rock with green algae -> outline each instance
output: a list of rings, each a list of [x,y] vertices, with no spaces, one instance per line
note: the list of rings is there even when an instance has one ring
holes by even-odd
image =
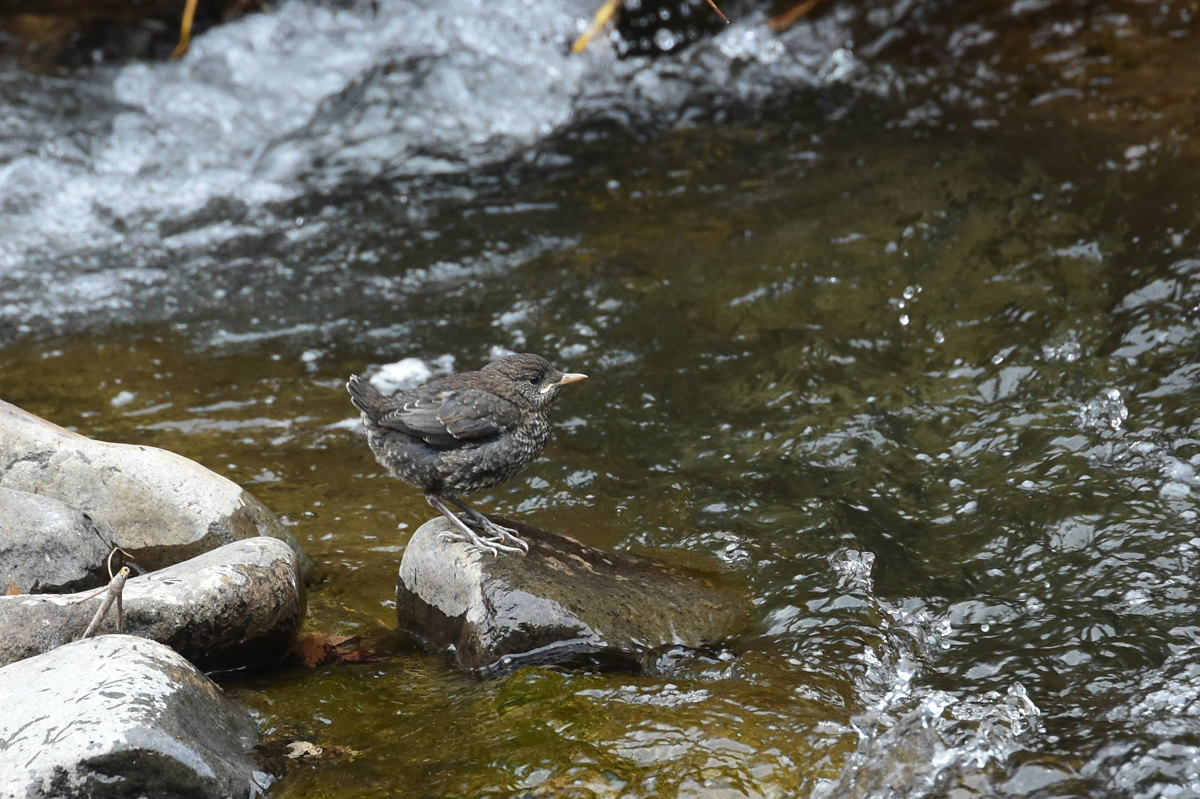
[[[597,549],[568,537],[505,520],[531,545],[527,556],[491,555],[465,542],[444,540],[441,534],[453,530],[447,520],[437,517],[417,529],[403,554],[397,588],[397,610],[400,629],[430,651],[451,651],[461,668],[486,676],[533,664],[588,664],[642,671],[651,668],[661,654],[676,648],[699,650],[719,644],[739,632],[748,617],[745,602],[735,592],[711,579],[647,558]]]

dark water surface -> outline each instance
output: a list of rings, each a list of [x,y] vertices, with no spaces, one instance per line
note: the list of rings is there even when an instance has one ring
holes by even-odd
[[[217,68],[258,52],[234,49],[226,62],[203,50],[184,66],[149,64],[36,79],[77,103],[57,121],[14,64],[7,82],[25,92],[3,164],[9,230],[0,252],[2,398],[93,437],[169,447],[243,484],[287,520],[320,569],[309,596],[309,630],[364,636],[381,661],[221,677],[227,692],[255,710],[275,748],[299,739],[325,747],[324,760],[288,761],[270,796],[1200,796],[1200,631],[1195,610],[1200,549],[1200,244],[1196,141],[1200,42],[1188,3],[1090,5],[978,3],[843,5],[777,41],[756,15],[670,63],[591,61],[510,56],[497,87],[539,64],[572,87],[565,100],[530,76],[531,108],[562,107],[542,120],[481,111],[482,91],[434,137],[402,112],[417,73],[450,92],[442,61],[502,59],[433,8],[414,11],[410,25],[460,33],[455,45],[412,51],[350,10],[284,6],[376,50],[378,63],[320,102],[240,93]],[[413,356],[436,370],[475,368],[503,349],[537,351],[592,378],[562,396],[547,456],[478,504],[601,545],[714,562],[755,604],[754,628],[723,654],[683,660],[666,677],[528,669],[487,683],[471,679],[393,639],[395,573],[408,536],[430,513],[419,493],[386,477],[368,453],[342,386],[347,375]],[[128,142],[154,130],[150,107],[130,110],[131,94],[166,92],[157,109],[186,121],[187,92],[209,89],[238,128],[296,114],[262,153],[248,143],[193,155],[183,122],[163,121],[163,156]],[[284,40],[267,15],[212,31],[225,47]],[[102,162],[138,151],[140,167]]]

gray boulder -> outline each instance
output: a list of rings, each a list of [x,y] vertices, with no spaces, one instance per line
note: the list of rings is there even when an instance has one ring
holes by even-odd
[[[22,593],[67,592],[104,584],[108,580],[105,561],[113,548],[86,514],[49,496],[0,487],[0,594],[14,587]]]
[[[240,486],[175,453],[153,447],[96,441],[74,433],[0,400],[0,486],[55,498],[85,513],[94,522],[102,534],[134,556],[138,564],[151,572],[231,542],[255,536],[269,536],[283,540],[294,550],[306,576],[313,566],[295,539],[274,514]]]
[[[204,671],[278,663],[288,652],[305,614],[305,594],[294,551],[276,538],[258,537],[232,543],[175,565],[127,581],[123,594],[124,632],[167,644]],[[54,594],[0,596],[0,665],[35,656],[80,638],[103,600],[103,595],[79,602],[91,592],[70,595]],[[117,632],[117,608],[113,604],[99,629],[99,633]]]
[[[466,543],[443,540],[440,534],[452,529],[448,521],[440,517],[425,523],[415,532],[402,557],[397,588],[398,627],[430,651],[452,651],[460,667],[486,676],[524,665],[538,663],[588,663],[640,670],[650,669],[659,656],[673,647],[699,649],[720,643],[739,631],[747,618],[744,602],[709,579],[656,561],[590,547],[568,537],[507,521],[531,546],[526,556],[491,556]]]
[[[270,780],[257,769],[251,754],[259,731],[248,713],[223,695],[221,689],[170,648],[138,637],[111,635],[71,643],[53,652],[0,668],[0,788],[0,797],[150,797],[196,799],[259,796]]]

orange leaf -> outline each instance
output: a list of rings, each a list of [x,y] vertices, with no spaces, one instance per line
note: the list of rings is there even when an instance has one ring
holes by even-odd
[[[293,652],[306,666],[311,667],[332,663],[336,664],[374,661],[384,658],[381,654],[371,650],[358,648],[362,637],[315,632],[300,636],[293,647]]]

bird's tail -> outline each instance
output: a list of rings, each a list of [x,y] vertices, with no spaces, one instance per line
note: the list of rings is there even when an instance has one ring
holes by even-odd
[[[364,379],[357,375],[352,375],[347,382],[347,389],[350,395],[352,404],[362,412],[373,419],[379,409],[383,396],[376,388]]]

